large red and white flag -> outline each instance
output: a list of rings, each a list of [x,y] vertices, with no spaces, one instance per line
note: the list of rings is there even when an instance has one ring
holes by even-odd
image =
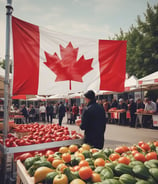
[[[120,92],[124,91],[124,86],[126,66],[126,41],[106,40],[94,40],[70,35],[52,31],[46,29],[29,23],[14,17],[12,17],[13,47],[14,66],[13,73],[13,95],[23,94],[46,95],[74,92],[84,92],[89,89],[97,91],[102,90],[115,91]]]

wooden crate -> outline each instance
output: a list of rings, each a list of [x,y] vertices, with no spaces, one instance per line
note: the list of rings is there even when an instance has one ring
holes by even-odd
[[[34,177],[30,177],[28,173],[27,172],[27,171],[24,166],[20,160],[17,160],[17,175],[16,184],[22,184],[20,183],[27,184],[34,184]]]

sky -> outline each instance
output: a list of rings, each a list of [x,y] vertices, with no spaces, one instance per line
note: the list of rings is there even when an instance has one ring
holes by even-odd
[[[125,33],[130,29],[131,25],[137,25],[136,21],[138,14],[143,21],[144,17],[147,7],[147,2],[152,6],[158,4],[158,0],[12,0],[12,5],[14,10],[12,15],[19,18],[31,23],[57,31],[74,35],[87,37],[89,38],[106,39],[120,33],[120,27]],[[0,0],[0,60],[5,59],[5,43],[6,21],[6,8],[7,0]]]

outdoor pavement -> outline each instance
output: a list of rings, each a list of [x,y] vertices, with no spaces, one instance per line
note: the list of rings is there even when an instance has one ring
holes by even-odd
[[[124,126],[113,124],[107,124],[105,134],[105,142],[104,147],[107,147],[114,148],[120,145],[125,145],[130,146],[134,144],[136,144],[140,141],[144,141],[146,142],[151,141],[158,140],[158,129],[138,128],[132,128],[128,126]],[[67,117],[64,117],[62,125],[65,126],[66,126],[70,129],[68,130],[75,130],[79,133],[83,133],[84,135],[84,131],[83,131],[77,126],[73,124],[72,125],[68,124],[67,123]],[[54,123],[58,123],[58,119],[54,119]]]

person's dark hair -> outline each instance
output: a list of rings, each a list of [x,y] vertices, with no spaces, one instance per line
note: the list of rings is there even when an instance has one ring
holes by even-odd
[[[85,97],[91,100],[95,100],[95,94],[93,90],[91,90],[87,91],[84,95]]]

